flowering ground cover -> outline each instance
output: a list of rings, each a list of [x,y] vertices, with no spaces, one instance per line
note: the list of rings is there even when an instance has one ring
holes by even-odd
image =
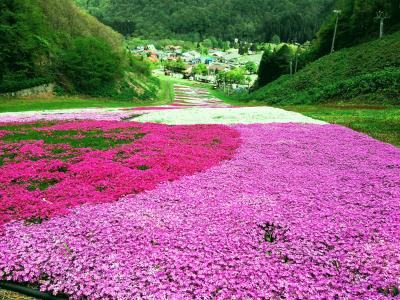
[[[33,123],[24,124],[12,123],[0,123],[0,226],[12,220],[21,219],[28,223],[40,223],[54,215],[65,214],[70,208],[87,203],[93,204],[118,200],[122,195],[136,193],[153,188],[162,181],[170,181],[205,169],[223,160],[231,157],[238,145],[238,135],[233,129],[219,126],[184,126],[172,127],[164,125],[131,123],[114,121],[71,121],[73,122]]]
[[[2,113],[0,113],[0,122],[30,122],[41,121],[45,120],[50,121],[59,120],[57,121],[72,120],[84,120],[113,121],[126,119],[131,117],[135,114],[131,110],[121,109],[87,108],[89,109],[73,109],[59,110],[37,111]]]
[[[305,116],[299,113],[291,112],[276,108],[268,107],[252,107],[212,108],[195,107],[179,110],[145,110],[140,114],[135,115],[132,120],[139,122],[151,122],[175,125],[206,124],[243,124],[266,123],[283,123],[292,122],[318,124],[325,124],[325,122],[313,119]]]
[[[113,121],[120,120],[140,122],[162,123],[173,125],[217,124],[242,124],[265,123],[285,123],[289,122],[319,124],[325,124],[325,122],[310,118],[298,113],[270,107],[232,107],[228,108],[218,107],[204,107],[203,105],[190,107],[178,106],[171,105],[152,108],[139,107],[139,108],[113,110],[97,109],[59,111],[27,112],[8,113],[0,114],[0,122],[31,122],[47,120],[47,121],[84,120]]]
[[[400,149],[341,126],[331,125],[295,113],[269,107],[239,108],[215,106],[202,91],[178,87],[178,99],[186,103],[146,109],[100,110],[39,113],[30,117],[30,123],[23,123],[25,116],[20,114],[0,115],[0,119],[14,123],[0,123],[0,254],[0,279],[32,284],[43,291],[68,295],[73,299],[303,299],[388,299],[400,296]],[[179,93],[199,94],[187,96]]]
[[[44,290],[67,293],[74,299],[85,297],[96,299],[168,298],[173,299],[203,298],[232,299],[386,299],[398,295],[400,272],[400,150],[343,127],[334,125],[259,124],[233,126],[241,135],[242,143],[234,157],[208,170],[165,183],[150,191],[127,196],[120,201],[76,208],[68,215],[30,226],[19,223],[7,224],[5,233],[0,241],[0,267],[6,279],[27,282],[36,282]]]

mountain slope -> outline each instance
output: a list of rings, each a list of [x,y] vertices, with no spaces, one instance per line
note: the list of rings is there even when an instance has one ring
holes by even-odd
[[[332,101],[342,101],[351,100],[400,102],[400,31],[382,39],[358,45],[358,46],[341,50],[331,55],[325,56],[308,65],[293,76],[286,75],[258,90],[251,94],[246,98],[264,101],[271,104],[302,104]]]
[[[250,1],[234,0],[155,0],[151,1],[143,0],[76,0],[80,5],[109,25],[123,33],[155,38],[164,38],[179,37],[185,39],[195,40],[213,37],[223,40],[232,40],[236,38],[251,41],[269,41],[274,34],[278,35],[284,40],[293,40],[304,41],[312,38],[328,11],[329,5],[333,0],[254,0]]]

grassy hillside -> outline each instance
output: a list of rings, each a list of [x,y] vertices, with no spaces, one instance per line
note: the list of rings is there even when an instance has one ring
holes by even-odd
[[[43,12],[46,21],[51,28],[56,32],[63,33],[64,36],[74,37],[83,36],[89,37],[90,36],[99,38],[104,40],[117,51],[122,51],[123,37],[109,27],[101,23],[97,19],[78,7],[72,0],[60,0],[54,1],[42,0],[38,0],[38,3]],[[57,41],[58,43],[62,43],[62,41]]]
[[[159,81],[151,77],[149,67],[144,61],[132,58],[126,53],[122,36],[77,6],[73,0],[59,0],[55,1],[39,0],[5,0],[0,3],[0,49],[0,93],[11,92],[50,82],[57,83],[56,93],[60,95],[87,95],[98,97],[114,98],[120,100],[130,100],[139,99],[146,100],[156,98],[159,87]]]
[[[331,102],[347,102],[351,101],[368,102],[377,102],[400,103],[400,31],[382,39],[341,50],[331,55],[325,56],[310,64],[293,76],[286,75],[249,95],[246,100],[257,100],[272,104],[305,104]]]

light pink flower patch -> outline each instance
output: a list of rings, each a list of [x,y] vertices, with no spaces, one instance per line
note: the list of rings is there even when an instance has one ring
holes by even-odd
[[[7,113],[0,113],[0,122],[25,122],[48,121],[83,120],[111,121],[117,121],[121,120],[128,119],[134,116],[132,112],[120,110],[121,109],[111,109],[93,108],[91,109],[75,109],[61,110],[35,111]]]
[[[54,215],[64,214],[77,205],[101,203],[114,201],[127,194],[134,194],[151,189],[161,182],[174,180],[184,175],[192,174],[217,164],[222,160],[231,158],[239,143],[238,134],[235,130],[228,127],[214,125],[208,126],[170,126],[155,124],[130,123],[114,121],[74,121],[28,128],[24,127],[10,131],[0,139],[0,226],[12,220],[24,220],[28,223],[39,223]],[[11,125],[2,123],[0,126]],[[21,141],[12,142],[16,139]]]

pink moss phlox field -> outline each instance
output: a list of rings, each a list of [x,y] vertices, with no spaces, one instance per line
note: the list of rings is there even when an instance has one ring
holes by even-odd
[[[127,197],[121,201],[77,208],[69,215],[55,218],[39,225],[25,226],[21,223],[6,224],[6,233],[0,240],[0,272],[3,271],[4,279],[39,283],[42,290],[66,293],[76,299],[83,297],[90,299],[212,299],[388,299],[400,282],[400,150],[343,127],[331,125],[280,124],[276,125],[240,125],[234,127],[240,131],[243,142],[234,158],[203,172],[160,185],[156,189]]]
[[[4,137],[5,136],[10,133],[9,132],[8,130],[0,130],[0,138]]]
[[[31,129],[35,133],[40,133],[52,137],[61,137],[63,141],[79,144],[74,146],[67,142],[61,143],[47,143],[42,140],[22,140],[18,143],[0,139],[0,191],[0,226],[12,220],[24,220],[39,222],[52,216],[66,213],[70,208],[87,203],[93,204],[118,200],[123,195],[130,194],[152,189],[161,182],[174,180],[182,176],[204,170],[232,156],[239,145],[239,135],[235,130],[225,126],[170,126],[158,124],[148,124],[113,121],[74,121],[54,124]],[[91,144],[97,139],[118,143],[113,147],[105,149],[92,148],[80,145],[80,141]],[[0,123],[3,126],[12,124]],[[24,134],[24,129],[18,134]],[[0,132],[6,138],[6,133]],[[14,133],[9,131],[10,136]],[[84,139],[89,137],[89,141]]]

